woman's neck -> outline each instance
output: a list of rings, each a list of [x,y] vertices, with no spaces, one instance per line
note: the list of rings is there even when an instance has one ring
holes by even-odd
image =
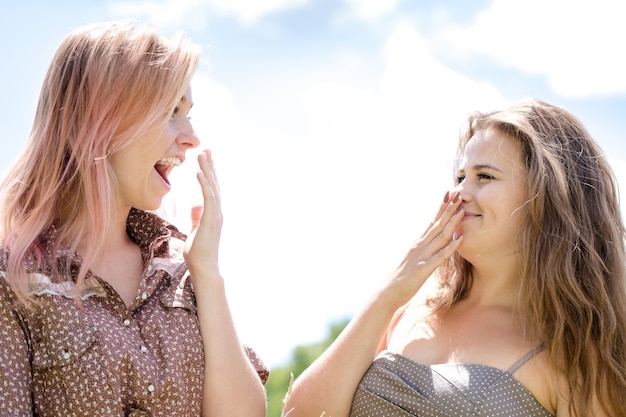
[[[479,305],[489,305],[507,307],[512,307],[517,297],[520,280],[519,274],[514,262],[502,262],[491,266],[481,265],[480,267],[472,266],[472,285],[466,300],[471,303]]]
[[[114,216],[107,231],[102,240],[102,252],[100,256],[105,255],[109,251],[115,248],[120,248],[127,247],[133,243],[127,232],[127,219],[131,208],[125,208],[123,209],[119,209],[113,212]],[[87,248],[90,237],[84,236],[77,245],[77,249],[78,253],[86,253]]]

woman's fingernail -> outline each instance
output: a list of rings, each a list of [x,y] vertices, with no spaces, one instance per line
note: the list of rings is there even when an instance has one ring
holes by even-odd
[[[449,199],[449,192],[448,190],[445,194],[443,202],[446,203],[448,203]]]
[[[460,192],[457,192],[454,197],[452,202],[455,203],[457,203],[459,199],[460,195]]]

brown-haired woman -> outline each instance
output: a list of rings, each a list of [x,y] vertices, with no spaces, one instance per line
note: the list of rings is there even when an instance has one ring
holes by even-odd
[[[437,216],[404,259],[342,333],[336,342],[296,381],[285,400],[285,416],[465,416],[626,416],[626,263],[624,233],[615,178],[604,155],[580,123],[565,110],[538,100],[525,100],[499,112],[472,114],[460,139],[455,170],[456,186],[446,194]]]

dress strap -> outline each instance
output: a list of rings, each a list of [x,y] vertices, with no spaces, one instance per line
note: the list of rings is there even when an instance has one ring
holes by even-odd
[[[545,344],[541,342],[541,344],[526,354],[511,366],[507,371],[507,373],[512,374],[518,370],[518,369],[535,356],[545,348]]]

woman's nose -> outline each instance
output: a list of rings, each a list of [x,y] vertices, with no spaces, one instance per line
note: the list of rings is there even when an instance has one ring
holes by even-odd
[[[453,196],[457,195],[458,192],[460,198],[465,201],[467,201],[470,197],[470,193],[467,187],[463,186],[462,182],[457,185],[451,190],[450,191],[450,195]]]
[[[188,125],[184,130],[180,132],[177,138],[177,141],[181,147],[188,148],[194,148],[199,146],[200,141],[190,123]]]

